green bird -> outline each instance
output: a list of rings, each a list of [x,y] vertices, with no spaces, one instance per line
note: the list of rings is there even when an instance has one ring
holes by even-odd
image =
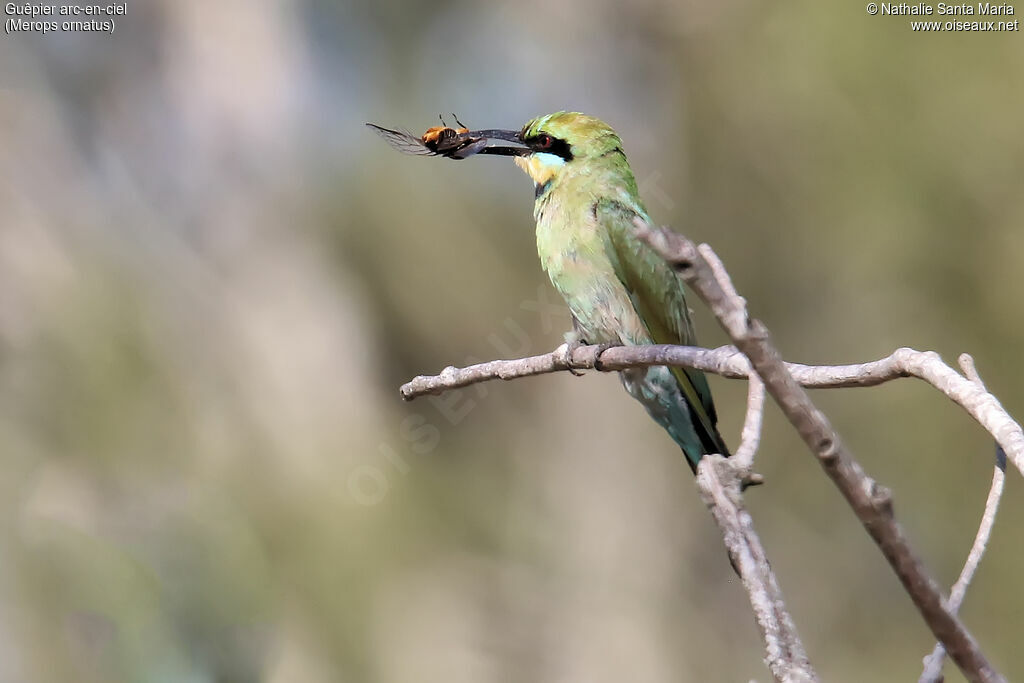
[[[571,311],[576,342],[592,344],[621,345],[669,344],[696,345],[695,333],[681,278],[634,233],[634,219],[650,220],[618,135],[602,120],[577,112],[559,112],[534,118],[520,130],[449,131],[451,153],[432,148],[428,152],[462,159],[477,153],[512,156],[534,182],[537,246],[542,266]],[[730,455],[716,426],[717,417],[707,380],[701,371],[660,366],[627,370],[619,373],[626,389],[669,434],[680,447],[694,472],[702,455],[713,453]],[[517,147],[483,146],[484,138],[518,143]],[[397,133],[374,127],[384,135]],[[409,135],[407,141],[424,144]]]

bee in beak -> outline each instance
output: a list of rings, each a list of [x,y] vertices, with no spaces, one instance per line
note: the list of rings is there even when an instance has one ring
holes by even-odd
[[[495,130],[470,131],[454,116],[458,128],[449,127],[441,118],[442,125],[429,128],[419,138],[403,130],[393,130],[370,123],[366,124],[394,148],[403,153],[415,155],[438,156],[459,160],[478,154],[487,154],[509,156],[518,156],[530,152],[526,147],[488,146],[490,139],[497,139],[520,143],[518,133],[513,131]]]

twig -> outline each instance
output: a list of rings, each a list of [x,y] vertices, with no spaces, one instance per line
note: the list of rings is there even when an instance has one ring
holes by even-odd
[[[727,459],[719,455],[705,456],[698,464],[696,484],[701,496],[719,527],[732,564],[743,583],[765,645],[765,663],[778,683],[813,683],[818,681],[785,603],[779,586],[741,495],[743,483],[760,483],[758,475],[751,475],[753,460],[759,445],[764,411],[764,384],[754,375],[749,382],[747,407],[740,443],[732,458]]]
[[[547,354],[512,360],[496,360],[460,368],[448,366],[437,376],[416,376],[399,389],[405,401],[496,379],[509,380],[567,370],[596,369],[607,372],[639,367],[662,365],[689,367],[730,379],[747,379],[750,372],[749,360],[732,345],[713,349],[666,345],[609,347],[601,353],[598,346],[576,347],[567,364],[563,346]],[[807,388],[826,389],[876,386],[899,378],[916,377],[930,384],[960,406],[994,437],[1018,470],[1024,474],[1024,432],[993,396],[953,370],[935,352],[901,348],[884,358],[859,364],[819,366],[785,362],[785,368],[797,383]]]
[[[977,533],[961,573],[952,588],[947,605],[951,612],[957,613],[975,573],[985,552],[994,524],[1005,482],[1005,455],[997,445],[996,460],[992,480]],[[946,651],[941,643],[937,643],[931,653],[923,659],[924,669],[918,683],[942,683],[942,672]],[[965,375],[982,389],[985,387],[970,355],[965,353],[959,357],[961,367]]]
[[[854,459],[826,417],[811,401],[808,394],[789,373],[764,324],[748,316],[744,302],[735,296],[729,296],[730,288],[720,284],[729,277],[716,259],[708,261],[709,247],[702,254],[692,242],[671,231],[653,228],[644,221],[636,220],[637,235],[669,262],[712,311],[740,351],[744,353],[772,396],[848,502],[899,578],[927,624],[969,681],[1002,681],[1006,680],[990,664],[971,635],[953,612],[946,608],[938,585],[928,573],[894,518],[891,492],[871,479]]]
[[[955,615],[986,544],[1002,490],[1003,470],[997,469],[975,545],[947,603],[910,548],[892,514],[891,494],[872,480],[849,455],[828,422],[801,388],[833,388],[874,386],[900,377],[916,377],[930,384],[960,406],[993,436],[1000,448],[1002,468],[1008,458],[1024,475],[1024,431],[979,380],[968,359],[960,358],[967,378],[954,371],[935,353],[899,348],[886,358],[865,363],[833,366],[814,366],[782,362],[761,322],[749,319],[743,299],[737,295],[721,262],[705,244],[698,248],[680,236],[640,225],[637,232],[665,257],[704,300],[738,345],[712,349],[663,345],[605,348],[584,346],[567,355],[565,345],[548,354],[513,360],[498,360],[462,368],[447,367],[438,376],[418,376],[400,388],[406,401],[494,379],[508,380],[566,370],[593,369],[617,371],[629,368],[661,365],[690,367],[729,378],[752,378],[742,442],[728,468],[734,480],[723,483],[724,490],[748,476],[759,436],[765,385],[848,501],[899,577],[940,644],[944,644],[970,681],[1003,681],[1002,676],[991,667]],[[731,514],[704,477],[697,481],[719,523]],[[769,632],[758,616],[768,650],[767,663],[775,662]],[[766,595],[747,586],[755,613]],[[770,585],[775,578],[759,569],[760,585]],[[941,665],[941,654],[930,656]],[[757,541],[751,526],[748,533]]]
[[[571,369],[595,369],[616,371],[632,367],[659,365],[690,367],[732,379],[748,378],[750,369],[748,360],[731,345],[710,349],[676,346],[653,345],[637,347],[612,347],[601,352],[597,346],[578,347],[566,363],[563,346],[548,354],[515,360],[492,361],[460,369],[449,366],[439,376],[419,376],[401,387],[402,397],[409,401],[422,395],[439,393],[494,379],[508,380]],[[995,437],[1005,460],[1007,448],[1014,456],[1009,459],[1021,470],[1023,438],[1020,427],[995,399],[974,378],[977,374],[965,367],[964,371],[973,381],[960,376],[934,353],[902,348],[885,358],[860,364],[821,366],[785,363],[786,369],[800,385],[810,388],[845,388],[873,386],[902,377],[916,377],[930,384],[960,406]],[[1004,480],[1004,470],[997,468],[982,524],[960,579],[954,587],[949,604],[955,613],[980,558],[994,519]],[[749,471],[746,455],[757,449],[748,436],[759,429],[755,422],[763,412],[749,409],[756,402],[763,401],[763,386],[755,374],[751,381],[747,416],[740,445],[732,459],[737,463],[736,469]],[[927,661],[937,656],[933,652]]]
[[[818,679],[808,659],[764,550],[754,529],[751,517],[742,502],[739,482],[740,476],[736,463],[719,455],[710,455],[700,459],[697,471],[697,488],[720,529],[731,560],[744,585],[765,645],[765,662],[776,681],[780,683],[814,683]]]
[[[752,470],[754,457],[759,446],[764,412],[765,391],[763,382],[755,375],[749,377],[746,415],[741,433],[741,441],[732,457],[732,463],[735,468],[745,475]]]

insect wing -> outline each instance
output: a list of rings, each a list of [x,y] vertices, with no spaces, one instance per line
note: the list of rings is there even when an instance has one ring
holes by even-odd
[[[455,159],[464,159],[479,153],[485,149],[489,141],[484,138],[477,139],[469,138],[463,146],[448,154],[447,155]]]
[[[426,147],[421,139],[406,132],[388,129],[369,123],[365,124],[379,135],[395,149],[402,153],[416,155],[436,155],[437,152]]]

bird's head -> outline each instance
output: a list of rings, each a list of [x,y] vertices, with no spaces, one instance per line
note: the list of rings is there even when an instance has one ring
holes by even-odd
[[[478,154],[489,155],[514,156],[517,164],[534,180],[539,195],[551,182],[571,169],[578,169],[589,161],[617,152],[622,153],[621,140],[611,127],[599,119],[577,112],[562,111],[537,117],[528,122],[519,130],[491,129],[470,131],[462,127],[455,129],[444,126],[431,128],[420,138],[402,131],[386,129],[374,124],[367,124],[399,150],[407,153],[445,156],[454,159],[464,159]],[[515,146],[488,144],[493,140],[515,143]]]
[[[559,175],[571,164],[577,164],[621,149],[621,140],[611,127],[599,119],[581,113],[564,111],[537,117],[528,122],[518,134],[520,141],[528,150],[514,160],[540,188]]]
[[[611,127],[599,119],[577,112],[562,111],[537,117],[529,121],[519,131],[498,129],[467,131],[464,136],[473,143],[459,148],[455,158],[464,158],[477,154],[513,156],[516,162],[536,183],[538,191],[567,170],[610,153],[622,151],[621,140]],[[500,140],[514,143],[518,146],[485,146],[487,140]]]

